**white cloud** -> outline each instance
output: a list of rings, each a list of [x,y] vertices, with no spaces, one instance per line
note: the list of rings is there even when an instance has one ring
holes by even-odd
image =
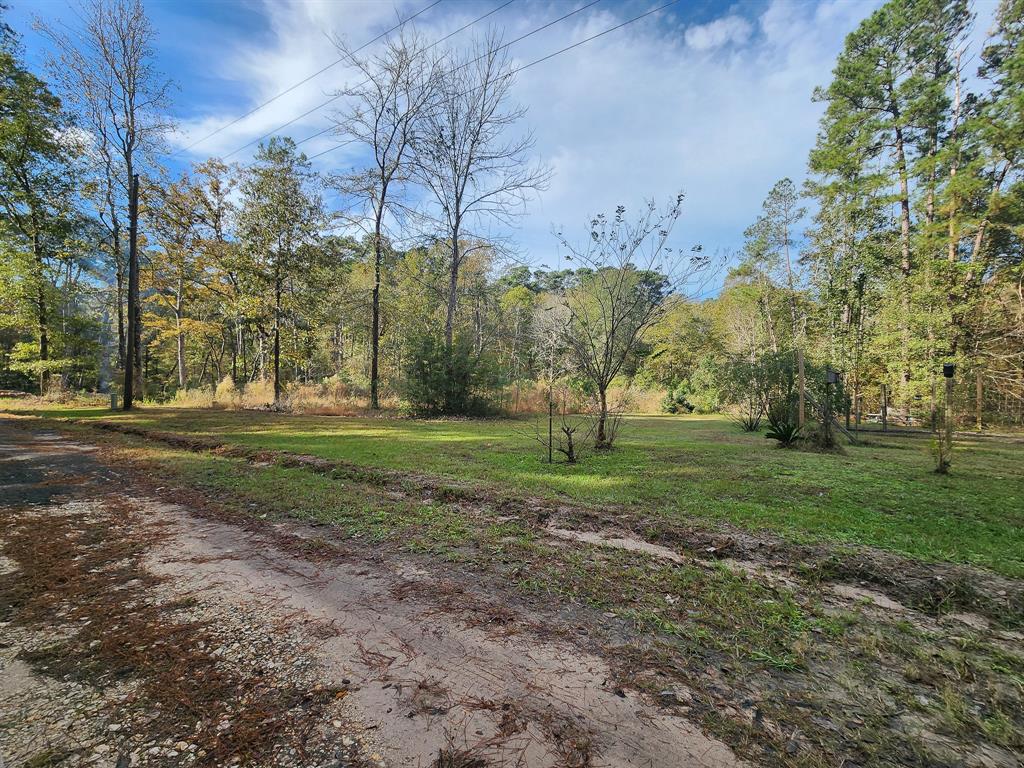
[[[222,78],[236,94],[241,91],[251,108],[276,96],[297,82],[338,60],[340,56],[332,40],[337,36],[350,45],[357,46],[396,24],[400,14],[404,17],[411,14],[412,2],[399,2],[394,5],[374,2],[326,3],[314,1],[273,2],[266,0],[263,7],[271,38],[235,39],[222,58],[213,60]],[[223,126],[221,131],[195,148],[192,154],[225,156],[255,138],[272,131],[330,99],[334,92],[352,83],[353,71],[342,62],[300,87],[274,100],[271,105],[231,125],[239,113],[226,110],[224,114],[202,115],[181,121],[175,142],[183,148]],[[326,126],[333,108],[332,104],[294,122],[280,132],[300,140]],[[310,154],[332,145],[330,135],[302,146]],[[231,160],[247,159],[253,151],[253,147],[232,155]]]
[[[758,213],[761,201],[776,180],[788,175],[799,183],[805,172],[807,154],[814,142],[821,106],[810,101],[814,86],[827,84],[844,38],[872,8],[842,0],[827,0],[817,5],[774,0],[759,18],[752,20],[743,45],[711,46],[711,39],[724,40],[724,32],[706,33],[697,46],[660,19],[630,26],[577,49],[545,66],[525,71],[517,85],[517,96],[531,108],[527,118],[537,134],[538,148],[557,168],[553,186],[523,225],[522,238],[536,258],[547,260],[552,249],[550,223],[581,230],[590,213],[610,210],[619,202],[635,209],[647,198],[666,200],[681,188],[687,195],[677,232],[681,246],[700,242],[706,249],[735,248],[742,242],[742,231]],[[828,25],[820,25],[819,14],[827,14]]]
[[[810,101],[814,86],[827,84],[844,38],[881,1],[822,0],[818,3],[772,0],[757,18],[733,10],[697,27],[662,12],[521,72],[513,93],[529,110],[521,129],[535,131],[537,152],[556,171],[550,189],[532,204],[513,237],[532,261],[557,266],[551,225],[581,232],[590,215],[621,203],[635,209],[652,196],[665,201],[681,189],[686,193],[683,218],[676,229],[681,247],[700,242],[708,250],[737,247],[771,185],[786,175],[801,182],[822,107]],[[236,41],[219,63],[220,70],[254,105],[337,57],[324,31],[343,32],[353,43],[366,40],[394,23],[395,7],[378,3],[328,3],[309,1],[264,6],[271,37]],[[345,69],[338,67],[197,147],[196,153],[225,152],[323,102],[327,92],[345,82]],[[516,45],[510,52],[521,65],[623,22],[628,16],[621,6],[597,6]],[[487,20],[514,38],[566,12],[566,5],[545,0],[522,0]],[[415,23],[428,40],[436,39],[490,9],[488,5],[442,4]],[[301,139],[326,125],[325,109],[287,129]],[[342,149],[316,161],[324,168],[346,168],[359,160]],[[231,118],[214,114],[187,123],[191,135],[196,137]],[[310,155],[335,144],[329,135],[302,146]],[[460,45],[485,27],[483,23],[451,41]],[[424,6],[399,3],[403,16]]]
[[[728,15],[702,25],[695,25],[687,28],[684,37],[686,44],[691,48],[698,51],[708,51],[729,44],[741,45],[748,40],[753,30],[752,25],[743,17],[736,15]]]

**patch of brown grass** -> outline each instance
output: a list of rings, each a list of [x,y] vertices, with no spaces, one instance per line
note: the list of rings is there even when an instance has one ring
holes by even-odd
[[[142,567],[142,553],[164,535],[157,527],[145,525],[127,504],[116,499],[106,499],[102,516],[93,513],[97,506],[49,508],[44,512],[0,510],[0,523],[6,531],[2,553],[16,562],[18,569],[0,577],[0,605],[6,606],[4,619],[39,630],[59,630],[55,643],[21,654],[39,672],[61,679],[69,677],[102,689],[123,682],[135,682],[125,706],[144,708],[151,716],[145,727],[149,739],[186,739],[202,751],[196,765],[223,765],[236,759],[246,762],[268,757],[282,740],[301,750],[320,708],[333,697],[333,691],[306,691],[228,664],[213,651],[231,641],[207,623],[184,615],[192,603],[188,598],[162,601],[157,597],[162,580]]]

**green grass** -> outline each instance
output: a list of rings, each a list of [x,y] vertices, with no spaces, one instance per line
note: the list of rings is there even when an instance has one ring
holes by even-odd
[[[717,417],[634,417],[626,420],[616,451],[588,456],[577,466],[544,463],[540,446],[531,439],[532,423],[505,420],[425,421],[184,410],[154,408],[123,415],[99,408],[33,410],[39,416],[125,420],[148,428],[211,437],[241,446],[298,452],[365,465],[466,480],[526,495],[571,499],[584,503],[612,504],[674,520],[696,518],[773,531],[796,539],[818,539],[873,546],[927,560],[972,563],[1012,577],[1024,577],[1024,445],[992,440],[959,441],[951,475],[935,475],[927,439],[870,437],[871,445],[847,447],[844,456],[778,449],[761,435],[745,435],[728,421]]]
[[[924,735],[906,731],[894,714],[909,710],[931,731],[951,737],[969,751],[982,742],[1020,749],[1022,659],[1014,650],[962,630],[948,634],[853,603],[840,612],[816,579],[781,582],[713,561],[668,562],[642,553],[589,545],[570,546],[542,534],[526,505],[466,504],[467,495],[441,493],[445,482],[409,483],[405,495],[373,472],[317,472],[276,462],[251,463],[238,455],[184,449],[159,441],[49,421],[69,434],[100,443],[109,462],[142,474],[183,504],[209,505],[210,511],[271,520],[301,519],[325,524],[320,535],[291,543],[310,552],[406,552],[422,567],[472,580],[499,600],[493,605],[468,601],[466,621],[501,621],[504,595],[546,607],[585,606],[614,634],[628,629],[645,638],[616,648],[613,676],[656,695],[678,682],[696,694],[694,712],[703,727],[741,752],[789,768],[836,764],[852,752],[864,766],[937,762]],[[761,436],[745,435],[723,418],[632,417],[615,452],[588,457],[579,466],[545,465],[523,422],[493,421],[428,422],[151,409],[129,415],[67,409],[35,412],[47,417],[110,418],[161,431],[190,434],[245,446],[313,454],[368,466],[474,482],[497,493],[560,497],[625,506],[642,518],[721,521],[782,532],[788,536],[874,544],[918,557],[979,562],[1011,575],[1021,575],[1019,444],[986,442],[962,446],[951,476],[935,476],[924,439],[902,438],[848,450],[839,456],[779,450]],[[776,729],[769,731],[736,714],[753,700]],[[790,756],[788,734],[802,733],[808,746]],[[573,634],[581,629],[584,613],[570,612]]]

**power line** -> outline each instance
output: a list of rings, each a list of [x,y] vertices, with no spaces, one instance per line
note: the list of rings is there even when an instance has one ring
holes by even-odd
[[[254,108],[174,153],[173,157],[184,153],[255,113],[271,103],[284,96],[345,60],[349,56],[343,56],[282,91]],[[435,0],[431,4],[409,17],[401,21],[396,25],[356,49],[353,53],[357,53],[397,30],[410,20],[414,19],[438,5],[442,0]]]
[[[463,26],[436,41],[424,50],[429,50],[492,15],[512,4],[515,0],[507,0],[505,2]],[[325,128],[294,143],[296,147],[334,130],[335,126],[330,125]],[[308,112],[278,128],[274,133],[291,124],[314,111],[332,102],[338,97],[336,96]],[[224,159],[271,135],[267,134],[235,150],[224,158]],[[365,80],[356,86],[357,88],[367,84],[370,80]]]
[[[505,0],[507,1],[429,45],[425,50],[429,50],[510,5],[517,0]],[[300,119],[336,100],[343,94],[338,94],[325,102],[272,131],[234,150],[222,159],[225,159],[250,146],[276,133]],[[335,125],[330,125],[294,143],[296,147],[321,136],[334,130]],[[358,88],[370,82],[368,79],[354,87]],[[344,142],[338,146],[344,146]]]
[[[548,60],[612,32],[616,31],[626,26],[679,3],[682,0],[669,0],[671,1],[646,12],[554,52],[537,59],[510,71],[503,77],[508,78],[530,67]],[[336,150],[346,144],[341,143],[307,158],[311,160]]]
[[[453,72],[472,64],[488,55],[492,55],[513,45],[595,5],[602,0],[592,0],[586,4],[508,42],[501,45],[493,51],[489,51],[472,61],[463,64],[456,68]],[[343,94],[339,93],[297,117],[255,139],[225,155],[223,159],[227,159],[233,155],[279,132],[286,127],[341,98]],[[451,37],[510,4],[513,0],[507,2],[427,47],[427,51]],[[303,140],[303,142],[328,132],[328,128]],[[360,86],[370,81],[366,80]]]
[[[659,12],[679,3],[682,0],[672,0],[662,5],[589,37],[575,43],[553,53],[533,61],[509,73],[509,76],[573,49],[593,40],[615,31],[655,13]]]

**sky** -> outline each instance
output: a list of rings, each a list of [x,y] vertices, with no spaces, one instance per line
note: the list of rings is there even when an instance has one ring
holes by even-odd
[[[880,3],[873,0],[753,0],[734,3],[684,0],[517,74],[512,97],[528,110],[516,131],[534,133],[536,157],[554,170],[549,188],[531,201],[512,229],[495,226],[490,232],[514,243],[518,259],[536,266],[562,267],[552,229],[585,235],[590,217],[621,204],[636,211],[649,199],[667,202],[681,191],[687,196],[673,238],[682,250],[699,243],[708,252],[732,252],[742,246],[742,232],[757,216],[764,196],[779,178],[802,181],[823,107],[811,99],[815,86],[826,86],[845,37]],[[272,131],[301,140],[323,130],[342,101],[317,110],[278,131],[281,126],[321,104],[356,77],[342,62],[231,126],[227,124],[339,58],[335,39],[358,47],[421,10],[408,24],[432,42],[506,3],[502,0],[425,0],[205,0],[148,0],[146,7],[156,29],[158,67],[177,83],[173,107],[179,130],[169,139],[173,154],[167,161],[176,170],[213,155],[245,163],[256,148],[243,146]],[[515,65],[522,66],[663,5],[668,0],[602,0],[508,48]],[[491,30],[510,41],[587,4],[592,0],[515,0],[445,43],[459,48]],[[76,26],[73,6],[61,0],[9,0],[8,22],[22,34],[30,64],[41,69],[47,53],[44,40],[30,28],[33,16]],[[341,146],[313,160],[317,169],[334,172],[352,170],[365,160],[357,149]],[[990,22],[996,0],[977,0],[975,36],[980,41]],[[338,146],[338,138],[327,133],[300,145],[311,156]],[[218,134],[190,146],[225,124]]]

